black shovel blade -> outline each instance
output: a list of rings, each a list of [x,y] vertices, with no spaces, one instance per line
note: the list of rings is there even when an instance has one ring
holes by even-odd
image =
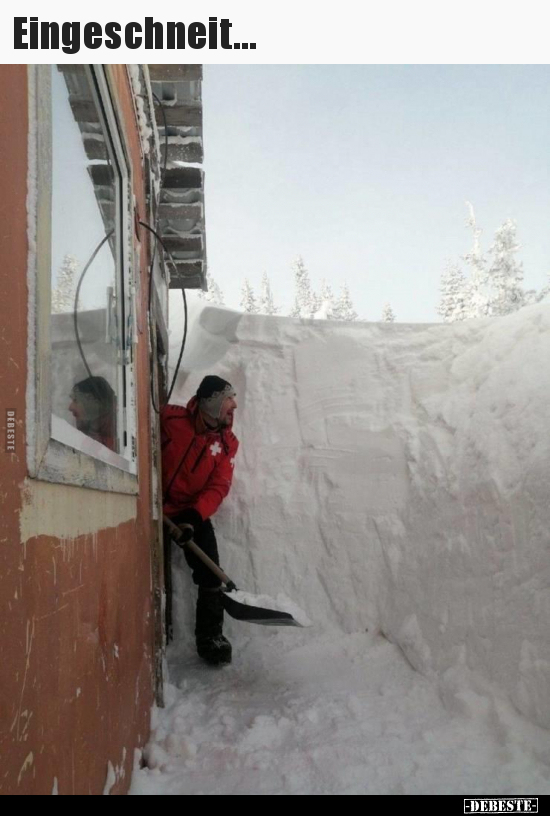
[[[225,611],[232,617],[236,619],[263,625],[274,626],[301,626],[290,613],[241,603],[233,598],[227,592],[221,592],[222,601]]]

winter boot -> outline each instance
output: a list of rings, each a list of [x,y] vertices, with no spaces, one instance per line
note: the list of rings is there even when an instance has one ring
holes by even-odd
[[[231,643],[222,635],[223,623],[223,607],[220,589],[199,588],[196,610],[196,623],[195,632],[197,651],[200,657],[208,663],[212,665],[226,664],[231,662],[232,652]]]

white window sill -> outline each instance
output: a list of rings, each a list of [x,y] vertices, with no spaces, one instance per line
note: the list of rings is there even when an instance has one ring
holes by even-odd
[[[121,455],[111,450],[95,440],[84,434],[65,420],[52,413],[51,438],[67,446],[120,469],[130,473],[135,471],[132,467],[132,463]]]
[[[110,492],[138,494],[138,482],[135,464],[90,438],[58,417],[52,415],[52,424],[51,437],[47,445],[46,452],[36,475],[39,480],[73,485]]]

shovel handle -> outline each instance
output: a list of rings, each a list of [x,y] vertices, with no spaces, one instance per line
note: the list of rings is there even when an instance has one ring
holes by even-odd
[[[227,574],[191,539],[182,545],[186,547],[198,557],[229,589],[235,589],[236,587]],[[163,515],[163,521],[169,530],[172,537],[179,544],[182,534],[180,528],[175,524],[165,515]]]

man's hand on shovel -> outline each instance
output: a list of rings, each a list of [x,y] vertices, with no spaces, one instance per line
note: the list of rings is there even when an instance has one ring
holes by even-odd
[[[178,545],[182,547],[187,543],[192,540],[196,529],[204,522],[198,511],[191,508],[188,508],[179,514],[177,527],[182,532],[177,541]]]
[[[177,525],[179,529],[181,534],[179,538],[176,542],[181,548],[187,543],[193,539],[194,529],[192,525],[187,523],[183,523],[178,525]]]

